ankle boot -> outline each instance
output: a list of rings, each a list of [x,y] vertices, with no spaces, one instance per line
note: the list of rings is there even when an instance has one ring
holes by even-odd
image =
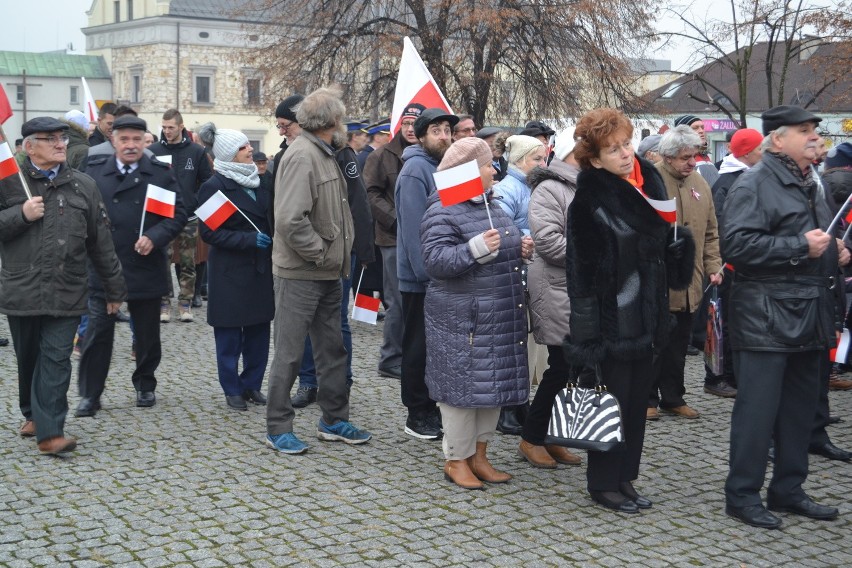
[[[496,430],[503,434],[508,435],[521,436],[523,429],[522,424],[519,422],[517,414],[518,406],[507,406],[501,408],[501,410]]]
[[[486,457],[487,442],[477,442],[476,447],[476,453],[467,460],[471,470],[476,477],[483,481],[490,483],[506,483],[513,477],[509,474],[495,470]]]
[[[445,479],[452,482],[461,487],[467,489],[480,490],[484,488],[480,480],[474,475],[469,466],[467,460],[447,460],[444,467]]]

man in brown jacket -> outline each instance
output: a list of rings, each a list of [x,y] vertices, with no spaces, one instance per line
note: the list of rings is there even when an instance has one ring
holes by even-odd
[[[375,224],[375,244],[380,247],[383,265],[383,298],[386,308],[383,332],[383,341],[380,351],[378,371],[381,376],[400,379],[401,373],[403,320],[402,315],[402,302],[398,284],[396,242],[396,214],[394,194],[397,176],[402,167],[402,152],[405,147],[418,142],[413,125],[424,109],[422,105],[415,103],[407,107],[402,113],[400,130],[390,142],[372,152],[365,163],[363,176]]]
[[[685,418],[697,418],[699,413],[687,405],[683,398],[685,393],[684,380],[685,359],[695,312],[701,303],[705,275],[709,275],[710,283],[717,285],[722,283],[722,264],[719,249],[718,229],[711,189],[696,168],[696,154],[702,147],[702,139],[685,124],[668,131],[663,135],[658,150],[662,160],[655,165],[664,180],[669,198],[677,199],[677,224],[688,227],[692,232],[695,244],[695,269],[690,287],[681,291],[669,290],[670,309],[676,320],[676,325],[671,334],[669,343],[660,351],[655,367],[656,379],[649,397],[647,417],[652,420],[658,418],[657,405],[663,410]]]

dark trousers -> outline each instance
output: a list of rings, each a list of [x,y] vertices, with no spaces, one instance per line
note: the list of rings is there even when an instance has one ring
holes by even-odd
[[[734,276],[732,271],[725,269],[725,277],[721,285],[718,286],[718,294],[721,302],[722,334],[723,365],[722,374],[716,376],[705,364],[705,384],[712,385],[724,381],[732,386],[736,386],[736,381],[733,368],[733,353],[730,344],[728,328],[729,306],[731,286]],[[708,295],[713,291],[711,290]]]
[[[401,375],[401,400],[410,413],[424,413],[434,411],[437,407],[435,402],[429,398],[428,389],[425,382],[426,352],[425,318],[424,309],[425,293],[401,292],[403,320]]]
[[[568,383],[577,376],[576,370],[565,360],[562,348],[558,346],[547,346],[548,354],[548,368],[543,374],[523,425],[522,438],[531,444],[542,445],[548,429],[555,397]]]
[[[237,396],[246,391],[260,390],[268,361],[270,333],[270,322],[242,327],[214,327],[214,333],[219,381],[226,396]],[[243,370],[239,373],[239,366],[240,358],[242,358]]]
[[[587,483],[589,491],[619,491],[619,483],[637,480],[645,435],[647,398],[653,375],[652,357],[650,354],[642,359],[630,361],[623,361],[612,359],[606,360],[601,363],[602,378],[607,390],[615,396],[620,405],[625,438],[625,450],[618,452],[588,452]],[[593,370],[585,368],[581,374],[581,382],[586,385],[593,381]]]
[[[829,357],[829,351],[827,350],[821,354],[819,362],[819,388],[817,408],[810,440],[810,446],[820,446],[831,442],[826,429],[830,417],[829,402],[829,382],[832,363]]]
[[[97,399],[103,394],[112,356],[114,338],[115,316],[107,314],[105,298],[92,295],[89,299],[89,325],[82,345],[78,374],[79,393],[81,397]],[[160,324],[159,320],[160,308],[160,298],[128,300],[127,304],[134,326],[136,349],[136,367],[132,375],[132,382],[136,391],[154,391],[157,384],[155,373],[161,360]]]
[[[67,397],[71,374],[71,355],[74,337],[79,320],[79,316],[67,317],[35,316],[8,316],[9,327],[17,360],[18,372],[19,402],[20,409],[25,418],[35,422],[37,440],[40,441],[63,435],[68,406]]]
[[[674,408],[686,404],[683,397],[685,393],[684,379],[686,354],[691,334],[693,319],[693,314],[688,312],[672,312],[676,320],[676,324],[669,337],[669,342],[660,352],[654,366],[654,375],[656,379],[649,392],[648,407]]]
[[[731,418],[729,472],[725,486],[726,499],[729,504],[739,507],[761,504],[760,490],[764,483],[767,466],[766,457],[772,438],[775,444],[775,462],[768,492],[775,502],[783,504],[794,502],[806,497],[802,487],[808,473],[808,447],[814,424],[819,394],[820,359],[824,357],[822,350],[791,353],[776,352],[734,351],[735,374],[738,380],[738,391]]]

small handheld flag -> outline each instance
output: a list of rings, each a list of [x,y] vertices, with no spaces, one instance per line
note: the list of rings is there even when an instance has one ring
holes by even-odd
[[[213,231],[217,230],[226,220],[237,211],[237,207],[220,191],[218,191],[201,205],[196,211],[198,218]]]
[[[642,196],[655,210],[662,219],[669,223],[675,223],[677,219],[676,199],[664,200],[656,200],[649,197],[642,190],[637,187],[636,189]]]
[[[850,331],[844,328],[839,341],[836,347],[830,350],[831,360],[836,363],[845,364],[847,363],[848,356],[850,345]]]
[[[449,169],[433,173],[433,176],[441,203],[445,207],[461,203],[484,193],[478,163],[474,160]]]
[[[374,298],[363,294],[357,293],[352,314],[352,319],[374,325],[376,325],[377,321],[380,302],[380,298]]]
[[[153,184],[148,184],[146,195],[145,207],[145,211],[169,218],[174,218],[175,214],[176,193]]]

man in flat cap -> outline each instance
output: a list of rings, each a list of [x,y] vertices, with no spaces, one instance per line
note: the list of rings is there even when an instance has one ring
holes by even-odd
[[[767,493],[768,510],[825,520],[836,519],[839,510],[812,502],[802,487],[808,472],[808,447],[818,402],[820,359],[834,338],[840,320],[833,295],[839,260],[839,243],[822,229],[832,220],[824,199],[819,197],[811,167],[820,139],[815,130],[821,118],[797,106],[777,106],[763,113],[763,134],[767,136],[767,149],[759,163],[738,177],[725,201],[722,234],[722,256],[736,268],[731,292],[729,329],[738,388],[731,420],[729,472],[725,486],[727,514],[755,527],[774,529],[781,526],[781,519],[769,512],[762,503],[760,490],[764,482],[770,440],[775,440],[775,465]]]
[[[476,132],[476,137],[482,139],[487,142],[492,152],[492,166],[495,170],[495,174],[494,178],[495,182],[500,181],[507,175],[508,166],[508,162],[503,156],[503,150],[505,143],[505,138],[503,138],[503,143],[498,146],[497,142],[500,135],[507,136],[507,133],[496,127],[485,127]]]
[[[18,365],[19,404],[25,421],[20,430],[20,436],[37,438],[39,452],[46,454],[57,454],[74,450],[77,440],[64,436],[64,425],[68,407],[67,392],[70,383],[73,340],[80,317],[86,311],[86,259],[102,283],[105,310],[114,315],[126,297],[126,287],[111,239],[109,222],[98,188],[89,176],[71,168],[66,163],[68,125],[53,118],[37,117],[22,126],[23,148],[28,155],[22,172],[32,197],[28,197],[18,176],[11,176],[0,181],[0,259],[3,269],[0,279],[0,312],[7,314]]]
[[[116,153],[90,157],[87,172],[96,182],[103,198],[111,227],[114,244],[128,289],[127,303],[135,327],[136,343],[136,368],[132,375],[137,407],[152,407],[156,401],[154,392],[157,384],[155,373],[161,359],[160,326],[160,299],[169,289],[167,246],[186,225],[187,214],[182,201],[180,187],[169,165],[142,154],[147,123],[136,116],[126,115],[114,120],[112,137]],[[99,410],[112,355],[115,320],[108,311],[102,280],[89,272],[89,323],[82,347],[79,368],[79,388],[82,399],[76,410],[76,416],[93,416]],[[160,203],[171,201],[174,205],[173,212],[164,207],[152,207],[150,196]]]

